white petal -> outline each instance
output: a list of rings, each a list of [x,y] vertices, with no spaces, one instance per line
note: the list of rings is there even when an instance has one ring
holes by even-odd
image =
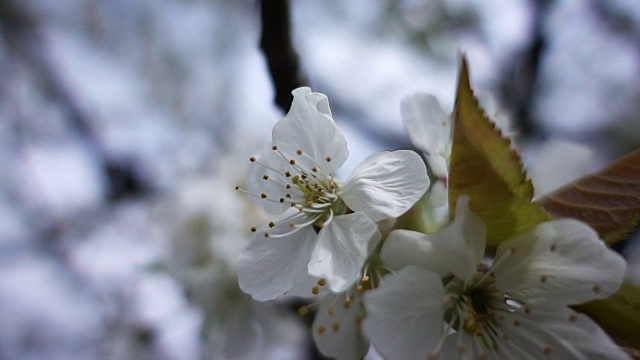
[[[282,152],[302,166],[308,171],[314,166],[320,167],[326,175],[333,174],[344,162],[348,156],[348,151],[346,139],[331,117],[327,100],[325,94],[311,93],[309,88],[301,88],[293,91],[294,99],[289,113],[281,120],[275,124],[272,133],[273,142]],[[297,154],[298,150],[302,150],[302,155]]]
[[[299,274],[293,287],[285,294],[288,296],[300,297],[310,299],[310,301],[317,301],[330,294],[330,292],[326,282],[320,281],[320,278],[308,274],[308,270]]]
[[[435,97],[429,94],[421,93],[417,93],[412,96],[403,99],[401,103],[401,113],[405,128],[410,137],[412,142],[416,147],[425,152],[431,154],[437,153],[444,148],[447,143],[451,141],[451,129],[449,117],[444,111]]]
[[[427,154],[426,159],[434,175],[440,178],[444,179],[448,178],[448,160],[444,156],[439,153],[432,154]]]
[[[292,288],[298,276],[307,272],[307,265],[315,242],[316,234],[312,227],[306,227],[289,236],[280,238],[265,237],[263,232],[257,232],[252,241],[246,249],[241,252],[238,261],[238,275],[240,288],[245,292],[251,294],[254,299],[261,301],[270,300],[282,295]],[[279,229],[274,228],[273,232],[277,233]]]
[[[429,202],[433,208],[438,208],[446,206],[448,210],[448,189],[446,183],[443,181],[435,181],[431,186],[429,196]]]
[[[442,276],[450,272],[462,279],[469,279],[475,272],[483,256],[485,243],[485,226],[481,219],[471,212],[468,208],[468,197],[464,196],[459,198],[456,217],[454,221],[436,233],[427,235],[405,230],[395,230],[386,239],[381,252],[381,258],[386,265],[392,268],[398,268],[408,265],[420,266],[435,272]]]
[[[489,360],[500,359],[537,360],[536,358],[530,357],[500,357],[494,352],[489,350],[478,337],[465,331],[461,331],[449,334],[437,356],[438,359],[450,359],[471,360],[484,359]]]
[[[378,221],[393,217],[398,217],[410,209],[426,191],[429,185],[429,179],[427,175],[426,167],[419,155],[412,151],[401,150],[392,152],[379,152],[368,157],[355,169],[339,194],[352,210],[365,212],[372,220]]]
[[[560,305],[569,305],[578,304],[595,299],[606,298],[618,289],[623,279],[626,265],[622,257],[606,247],[592,228],[580,221],[569,219],[561,219],[543,223],[527,234],[501,244],[497,251],[496,260],[503,256],[508,256],[498,261],[495,267],[496,285],[499,289],[528,304],[545,303],[552,303]]]
[[[367,317],[362,324],[365,332],[378,351],[387,359],[422,360],[426,359],[429,352],[433,350],[443,334],[443,319],[444,313],[443,302],[445,294],[440,277],[436,274],[421,268],[410,266],[400,270],[396,274],[385,277],[381,286],[365,294],[367,309]]]
[[[369,347],[369,342],[363,334],[361,330],[360,324],[365,315],[365,310],[361,292],[353,291],[348,301],[346,293],[335,295],[329,295],[322,300],[315,317],[312,330],[315,342],[323,355],[341,360],[347,360],[362,359],[367,352]]]
[[[285,194],[290,193],[295,194],[299,190],[296,186],[291,189],[286,189],[286,184],[291,182],[284,174],[289,170],[291,170],[291,166],[269,146],[261,151],[255,156],[256,161],[251,163],[248,170],[244,186],[251,195],[250,199],[255,203],[263,208],[268,212],[274,214],[281,213],[290,208],[290,203],[286,201],[280,204],[279,199],[288,199]],[[265,194],[267,198],[262,198],[260,194]],[[265,180],[265,176],[269,177]]]
[[[326,280],[330,289],[335,292],[343,292],[359,278],[360,270],[369,254],[371,243],[379,241],[380,234],[375,223],[362,213],[353,213],[346,215],[336,216],[331,223],[321,229],[318,235],[317,243],[313,251],[308,267],[309,274]]]
[[[561,307],[553,309],[531,307],[525,312],[523,307],[512,313],[505,313],[499,322],[498,330],[500,338],[503,339],[503,334],[507,335],[509,339],[500,343],[498,352],[517,354],[516,358],[523,358],[523,354],[528,354],[533,359],[545,358],[554,359],[630,359],[604,332],[599,326],[585,315],[576,313],[567,307]]]
[[[397,270],[410,265],[418,266],[432,270],[444,275],[448,270],[441,272],[439,268],[431,266],[428,260],[429,254],[434,246],[428,236],[422,233],[414,231],[399,229],[391,232],[386,239],[381,250],[381,259],[385,265],[391,269]]]

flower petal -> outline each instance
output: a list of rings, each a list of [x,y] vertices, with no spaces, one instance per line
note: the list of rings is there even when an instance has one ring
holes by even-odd
[[[378,242],[380,237],[376,224],[369,219],[364,213],[353,213],[346,215],[336,216],[328,225],[322,228],[318,235],[317,243],[311,255],[311,260],[308,265],[309,274],[326,280],[330,289],[335,292],[343,292],[359,278],[360,271],[374,244]]]
[[[381,286],[365,294],[367,309],[367,317],[362,324],[365,332],[380,354],[388,359],[419,360],[424,360],[429,352],[433,350],[443,334],[443,318],[444,314],[443,301],[445,294],[440,277],[436,274],[421,268],[410,266],[400,270],[396,274],[385,277]]]
[[[407,230],[395,230],[386,239],[381,251],[381,258],[385,264],[393,269],[397,269],[409,265],[416,265],[435,272],[442,276],[450,272],[462,279],[469,279],[475,272],[483,256],[485,243],[485,226],[481,219],[471,212],[468,208],[469,197],[461,196],[458,201],[457,212],[455,220],[437,233],[427,235]]]
[[[288,296],[300,297],[310,299],[310,301],[317,301],[330,294],[330,292],[325,280],[311,275],[307,271],[299,274],[293,287],[285,294]]]
[[[623,279],[626,266],[622,257],[606,247],[592,228],[581,222],[571,219],[562,219],[542,223],[530,232],[500,245],[496,255],[497,263],[494,268],[496,279],[496,287],[510,294],[515,298],[528,304],[551,303],[562,305],[573,305],[596,299],[606,298],[618,289]]]
[[[317,165],[327,175],[333,174],[344,163],[348,156],[348,151],[346,139],[331,117],[327,97],[323,94],[311,92],[310,88],[297,88],[292,92],[294,99],[289,113],[281,120],[275,124],[272,133],[273,142],[281,152],[295,161],[307,171]],[[302,155],[298,155],[298,150],[302,150]]]
[[[351,296],[345,293],[327,295],[320,303],[319,308],[314,320],[312,331],[314,340],[323,355],[340,360],[362,359],[367,352],[369,347],[369,342],[362,333],[360,324],[365,315],[365,310],[361,292],[357,291],[353,291]]]
[[[306,227],[288,236],[276,238],[272,237],[264,237],[264,231],[257,232],[248,247],[241,252],[238,261],[238,275],[240,288],[245,292],[251,294],[254,299],[261,301],[271,300],[285,293],[292,288],[299,275],[307,272],[306,268],[315,242],[316,234],[312,227]],[[286,231],[277,227],[269,231],[275,233]],[[284,228],[289,226],[285,223]]]
[[[373,221],[379,221],[389,218],[398,217],[410,209],[426,191],[430,183],[427,174],[426,167],[419,155],[412,151],[404,150],[390,152],[379,152],[368,157],[355,169],[339,194],[350,209],[365,212]]]
[[[471,334],[465,331],[457,331],[459,332],[449,334],[437,355],[437,359],[449,359],[472,360],[482,359],[489,360],[507,359],[530,360],[537,360],[537,358],[527,356],[515,357],[501,357],[493,351],[489,350],[476,335]]]
[[[577,313],[566,307],[551,308],[522,307],[513,313],[505,312],[499,321],[498,330],[500,339],[509,339],[498,344],[498,352],[504,358],[524,358],[525,353],[532,359],[546,358],[555,359],[630,359],[627,355],[613,342],[599,326],[585,315]],[[504,356],[508,354],[513,356]]]
[[[451,128],[449,117],[442,108],[436,98],[430,94],[422,93],[417,93],[409,97],[404,98],[401,103],[401,114],[403,122],[407,132],[415,146],[426,153],[433,154],[440,152],[451,140]]]

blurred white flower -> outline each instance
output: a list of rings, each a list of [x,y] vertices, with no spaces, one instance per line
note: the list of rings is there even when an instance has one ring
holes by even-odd
[[[383,259],[394,258],[396,268],[403,262],[408,265],[386,279],[381,287],[365,296],[369,315],[363,324],[365,331],[380,353],[389,359],[535,359],[545,357],[560,359],[578,359],[593,358],[624,359],[628,358],[591,319],[575,312],[567,306],[607,297],[617,290],[624,276],[625,262],[620,256],[606,247],[593,229],[576,220],[562,219],[543,223],[531,232],[505,242],[498,247],[495,259],[490,267],[482,264],[485,245],[485,230],[483,222],[467,209],[467,197],[462,197],[458,206],[459,210],[454,222],[436,234],[428,235],[400,230],[393,232],[386,241],[381,254]]]
[[[404,213],[424,194],[429,184],[425,164],[417,154],[411,151],[379,152],[364,160],[343,184],[333,176],[349,156],[345,138],[332,119],[327,97],[308,88],[300,88],[293,91],[294,98],[290,112],[273,127],[273,145],[257,157],[251,157],[252,167],[244,190],[255,198],[270,213],[280,214],[278,219],[259,229],[253,228],[256,233],[250,245],[240,254],[238,271],[241,288],[258,300],[270,300],[287,293],[299,277],[307,273],[326,280],[330,289],[335,292],[342,292],[355,282],[368,255],[369,244],[378,240],[380,235],[375,222],[396,217]]]
[[[305,306],[300,309],[300,315],[306,315],[311,307],[317,307],[312,327],[313,338],[318,348],[323,355],[340,360],[349,360],[362,359],[369,349],[369,342],[361,329],[361,323],[366,314],[363,297],[363,293],[369,289],[367,284],[359,283],[346,291],[338,294],[329,292],[324,285],[324,280],[318,280],[316,287],[321,291],[314,298],[315,302],[309,306]]]
[[[163,205],[158,214],[160,230],[170,243],[171,253],[167,261],[167,270],[179,281],[188,299],[202,311],[204,316],[201,334],[205,344],[203,357],[219,359],[280,359],[283,351],[291,357],[300,352],[304,341],[304,332],[297,318],[285,315],[274,303],[264,304],[257,302],[239,289],[237,277],[237,256],[250,239],[249,222],[265,220],[264,214],[259,208],[231,190],[232,184],[243,175],[246,168],[237,165],[236,151],[235,156],[220,159],[218,171],[214,176],[186,181],[179,187],[174,197]]]
[[[448,177],[448,171],[453,139],[453,113],[444,111],[437,98],[430,94],[418,92],[404,98],[401,103],[401,115],[406,130],[414,146],[422,151],[435,175],[441,180],[445,181]],[[502,133],[509,135],[512,133],[510,118],[500,111],[497,103],[489,93],[478,93],[477,98],[485,113]]]
[[[414,146],[423,151],[431,169],[437,177],[446,180],[448,176],[448,168],[451,151],[452,137],[452,123],[451,114],[447,114],[442,108],[437,99],[432,95],[418,92],[411,96],[403,98],[401,105],[401,113],[403,122],[406,130]]]

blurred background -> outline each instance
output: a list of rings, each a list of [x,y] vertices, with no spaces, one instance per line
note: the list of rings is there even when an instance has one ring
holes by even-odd
[[[308,323],[289,302],[255,303],[237,288],[235,257],[250,239],[249,227],[261,223],[265,216],[232,188],[241,181],[248,157],[270,139],[271,127],[284,113],[274,102],[273,84],[260,47],[260,2],[250,0],[0,0],[0,339],[0,359],[320,359],[307,334]],[[314,90],[328,94],[335,119],[347,137],[351,153],[344,174],[375,150],[411,148],[400,117],[400,99],[419,90],[436,95],[448,112],[452,109],[460,51],[468,56],[475,91],[492,98],[488,113],[501,122],[504,132],[516,138],[539,195],[597,168],[640,146],[640,3],[634,0],[447,0],[312,0],[290,0],[292,39],[303,73]],[[639,258],[631,245],[621,249],[630,259]]]

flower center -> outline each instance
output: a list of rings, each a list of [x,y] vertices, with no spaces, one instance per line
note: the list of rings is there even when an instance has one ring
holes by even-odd
[[[467,284],[457,277],[451,276],[444,279],[447,296],[445,303],[445,320],[451,328],[457,331],[464,331],[479,338],[482,343],[489,349],[497,349],[497,311],[506,309],[505,297],[494,286],[494,275],[478,271]]]
[[[252,163],[264,170],[260,176],[266,183],[262,193],[253,193],[236,186],[236,190],[240,190],[267,203],[275,203],[297,209],[297,212],[289,213],[281,219],[269,222],[267,226],[260,228],[265,237],[283,237],[291,235],[299,230],[311,225],[317,231],[331,222],[334,216],[343,215],[350,211],[338,194],[339,184],[332,174],[325,171],[319,162],[331,163],[331,157],[326,157],[322,160],[317,160],[307,154],[302,150],[295,151],[295,155],[288,155],[274,145],[272,149],[276,156],[264,162],[254,157],[249,158]],[[252,231],[256,233],[259,229],[253,226]]]

